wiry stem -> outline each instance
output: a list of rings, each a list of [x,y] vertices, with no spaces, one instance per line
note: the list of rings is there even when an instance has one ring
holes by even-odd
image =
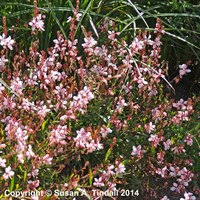
[[[6,16],[3,16],[3,31],[6,38],[7,35],[7,29],[6,20]]]
[[[38,0],[34,0],[34,16],[35,18],[38,14],[37,1]]]

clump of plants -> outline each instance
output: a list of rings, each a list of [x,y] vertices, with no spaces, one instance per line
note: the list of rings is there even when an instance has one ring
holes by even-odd
[[[102,191],[130,191],[134,188],[133,196],[137,197],[161,199],[170,199],[170,195],[181,196],[185,199],[195,199],[199,194],[199,156],[200,152],[198,128],[190,126],[190,120],[194,118],[196,109],[198,109],[198,97],[185,100],[181,99],[177,101],[172,100],[168,94],[166,87],[173,88],[166,78],[169,65],[161,60],[162,37],[165,32],[162,22],[158,19],[153,32],[147,31],[139,31],[136,37],[128,44],[125,39],[120,37],[116,23],[107,19],[101,23],[98,29],[94,28],[96,35],[88,31],[82,26],[84,41],[79,41],[75,34],[77,28],[77,24],[80,20],[79,7],[78,3],[72,17],[68,18],[70,34],[67,39],[59,30],[52,46],[47,51],[39,49],[39,32],[45,31],[45,16],[38,11],[36,6],[33,18],[29,22],[30,31],[33,39],[28,52],[23,51],[18,43],[10,36],[4,18],[4,31],[0,37],[1,54],[0,59],[0,131],[1,136],[0,143],[0,194],[4,194],[4,190],[15,191],[44,191],[48,189],[63,191],[83,191],[88,198],[98,198],[91,190]],[[179,80],[190,72],[186,64],[180,64]],[[156,179],[162,180],[164,186],[156,185]],[[159,190],[167,192],[160,194]]]

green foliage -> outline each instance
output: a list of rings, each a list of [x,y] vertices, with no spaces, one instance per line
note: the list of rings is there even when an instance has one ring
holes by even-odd
[[[90,30],[94,33],[100,22],[106,18],[118,22],[118,26],[117,28],[121,36],[130,40],[135,36],[138,29],[154,29],[156,18],[160,18],[166,27],[166,36],[164,37],[165,43],[163,53],[163,59],[168,60],[173,65],[184,62],[192,58],[198,60],[200,55],[199,51],[200,49],[198,43],[200,35],[199,14],[199,1],[190,1],[186,0],[180,1],[176,0],[164,1],[125,1],[121,0],[115,1],[92,1],[82,0],[80,3],[80,12],[82,15],[76,31],[76,37],[83,40],[83,35],[80,27],[82,23],[87,30]],[[39,10],[46,15],[45,25],[46,27],[45,33],[40,35],[40,48],[46,50],[50,45],[52,40],[56,38],[57,30],[60,30],[68,38],[69,26],[66,22],[68,17],[72,15],[72,11],[76,8],[76,0],[66,1],[55,1],[41,0],[37,2]],[[27,24],[27,20],[32,16],[33,10],[33,2],[22,0],[18,1],[12,0],[0,3],[0,18],[6,15],[7,21],[8,29],[13,31],[18,36],[20,41],[24,41],[21,45],[27,45],[28,49],[30,38],[30,28]],[[15,27],[12,27],[15,21]]]

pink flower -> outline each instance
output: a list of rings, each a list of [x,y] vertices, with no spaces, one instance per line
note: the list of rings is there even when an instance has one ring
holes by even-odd
[[[13,50],[13,46],[15,42],[12,38],[11,40],[11,36],[10,36],[6,38],[5,35],[4,33],[2,36],[0,34],[0,45],[3,46],[4,49],[10,48],[8,49]]]
[[[118,175],[124,173],[126,169],[125,167],[121,162],[117,161],[116,160],[116,165],[117,165],[115,169],[116,175]]]
[[[186,191],[184,194],[184,198],[179,199],[182,200],[196,200],[196,197],[192,195],[194,194],[189,192],[187,193]]]
[[[184,186],[176,184],[178,183],[173,183],[173,185],[170,189],[170,190],[175,192],[180,193],[181,191],[184,187]]]
[[[177,108],[178,109],[186,109],[187,101],[185,101],[182,99],[180,99],[177,103],[173,103],[173,107]]]
[[[80,21],[80,19],[82,15],[82,13],[77,13],[76,16],[75,20],[78,21]],[[71,22],[72,21],[72,17],[70,15],[67,19],[67,23]]]
[[[19,162],[23,164],[24,163],[25,155],[22,153],[18,153],[17,157]]]
[[[151,45],[153,45],[153,49],[154,49],[161,46],[162,42],[161,42],[159,37],[156,37],[154,42],[153,40],[153,44]]]
[[[137,54],[138,52],[138,51],[142,50],[145,46],[144,41],[140,40],[137,38],[135,38],[135,39],[130,46],[131,50],[131,51],[133,54],[134,56],[136,52]]]
[[[16,105],[16,103],[9,97],[4,97],[4,100],[2,104],[3,104],[5,108],[12,110],[15,109]]]
[[[68,186],[69,188],[69,184],[68,183],[64,183],[64,185],[63,186],[67,188]]]
[[[168,115],[167,114],[167,113],[162,110],[161,110],[157,107],[153,109],[152,110],[152,115],[154,120],[155,118],[155,121],[161,120]]]
[[[163,142],[164,146],[164,149],[165,151],[169,149],[171,144],[171,140],[169,139],[165,142]]]
[[[179,174],[180,178],[178,179],[179,183],[180,183],[185,186],[188,186],[188,184],[191,180],[192,182],[192,177],[195,175],[185,167],[179,171]]]
[[[75,120],[76,118],[76,117],[72,110],[67,110],[65,115],[61,116],[60,119],[62,121],[64,121],[68,119],[72,119]]]
[[[115,31],[108,31],[109,35],[108,38],[112,40],[115,40],[115,37],[119,35],[119,32],[116,33]]]
[[[139,78],[134,78],[134,82],[135,80],[138,84],[138,88],[141,89],[143,87],[145,87],[143,86],[148,84],[147,80],[146,82],[145,79],[141,77],[137,77]]]
[[[116,112],[122,113],[124,107],[128,105],[125,101],[124,99],[120,98],[120,99],[117,104],[116,110],[118,111]]]
[[[71,22],[72,18],[70,15],[69,17],[68,17],[66,22],[68,23]]]
[[[126,93],[129,93],[132,89],[133,88],[131,84],[128,82],[127,83],[127,84],[122,86],[122,89],[124,89]]]
[[[187,159],[186,158],[185,162],[187,165],[192,166],[193,166],[193,164],[191,160]]]
[[[97,142],[95,144],[96,150],[100,150],[103,149],[103,144],[99,142],[99,140],[97,140]]]
[[[34,176],[32,177],[37,177],[39,173],[39,169],[33,169],[31,173],[28,174],[29,177]]]
[[[169,200],[167,196],[166,195],[160,200]]]
[[[55,49],[59,51],[61,51],[63,43],[64,43],[64,40],[63,35],[59,34],[58,37],[58,39],[54,39],[53,41],[55,45],[54,48]]]
[[[152,142],[154,147],[156,148],[159,143],[160,142],[162,138],[159,138],[158,135],[153,135],[151,134],[149,139],[147,140]]]
[[[76,147],[79,148],[86,148],[88,153],[94,152],[92,151],[103,149],[103,146],[99,141],[98,139],[96,142],[92,139],[91,133],[84,130],[86,129],[82,128],[81,129],[80,131],[76,131],[77,135],[77,137],[73,139],[76,143]]]
[[[179,154],[184,153],[187,151],[184,149],[184,145],[181,145],[181,144],[177,146],[172,149],[172,150],[175,154]]]
[[[104,125],[103,125],[100,130],[100,132],[103,138],[105,138],[108,134],[112,132],[113,131],[109,128],[108,128]]]
[[[76,139],[75,137],[74,140],[76,143],[76,147],[79,148],[85,148],[87,145],[88,149],[90,147],[88,143],[89,142],[92,140],[92,137],[90,132],[85,131],[85,130],[86,129],[82,128],[78,131],[76,131],[77,135]]]
[[[145,151],[146,150],[142,150],[141,147],[141,145],[140,145],[136,147],[134,146],[132,147],[132,151],[131,155],[136,156],[140,158],[142,158]]]
[[[3,57],[0,57],[0,70],[1,70],[5,67],[5,63],[8,62],[8,59],[5,59],[5,56],[1,56]]]
[[[116,191],[117,190],[116,187],[116,183],[114,183],[110,181],[107,183],[108,189],[108,191]]]
[[[73,97],[73,101],[70,103],[70,107],[69,108],[74,111],[74,112],[79,111],[83,114],[85,111],[87,107],[87,105],[89,102],[90,101],[94,98],[94,96],[90,90],[86,85],[84,88],[84,89],[78,92],[78,95]]]
[[[33,180],[35,181],[29,180],[28,183],[31,188],[36,189],[38,186],[39,188],[39,185],[40,181],[38,180]]]
[[[31,200],[39,200],[39,198],[36,194],[36,197],[34,194],[32,197],[31,195]]]
[[[14,171],[12,171],[10,166],[6,168],[5,169],[5,173],[3,175],[4,180],[7,180],[9,177],[11,179],[12,176],[14,176]]]
[[[3,90],[4,92],[5,88],[0,81],[0,93],[1,95]]]
[[[164,34],[165,32],[164,27],[161,22],[161,20],[157,20],[155,31],[155,33],[159,33]]]
[[[185,138],[184,141],[184,143],[185,141],[187,145],[192,146],[193,144],[193,142],[192,135],[188,133]]]
[[[151,88],[149,89],[150,91],[148,95],[149,96],[156,96],[158,92],[156,88]]]
[[[106,173],[109,175],[114,175],[115,174],[114,171],[111,171],[114,169],[114,165],[111,165],[107,167],[107,169]]]
[[[6,162],[6,159],[2,159],[0,156],[0,167],[6,168],[4,167],[6,167],[6,163],[5,165]]]
[[[42,161],[43,164],[52,164],[52,162],[50,162],[54,159],[48,155],[50,154],[45,154],[47,155],[43,156]]]
[[[171,188],[172,191],[176,191],[178,186],[178,184],[177,183],[173,183],[173,186]]]
[[[33,31],[36,29],[40,31],[45,31],[44,26],[44,21],[41,19],[46,17],[44,16],[43,16],[40,14],[36,15],[38,16],[32,18],[32,19],[29,23],[30,27],[31,26]]]
[[[57,127],[50,132],[49,141],[50,141],[50,145],[54,144],[55,145],[65,145],[66,143],[65,138],[66,140],[66,136],[68,132],[67,126],[63,126],[59,125]]]
[[[178,111],[178,116],[184,121],[189,121],[189,115],[188,111]]]
[[[5,148],[6,146],[7,145],[3,143],[2,145],[0,142],[0,148]],[[0,153],[1,153],[1,152],[0,151]]]
[[[86,147],[88,152],[90,153],[96,150],[95,141],[93,140],[90,141],[92,142],[86,142]]]
[[[91,37],[88,37],[84,38],[85,43],[82,44],[83,47],[85,51],[86,52],[90,54],[92,54],[94,51],[94,47],[97,43],[96,39],[95,41],[94,38],[90,36]]]
[[[146,131],[149,133],[150,133],[155,130],[155,124],[154,126],[152,122],[151,122],[147,124],[144,125],[146,126],[144,126]]]
[[[10,48],[8,49],[13,50],[13,46],[15,42],[16,41],[12,40],[10,36],[7,38],[6,38],[4,46]]]
[[[94,181],[93,185],[97,187],[103,187],[104,185],[102,177],[98,178],[100,179],[95,178]]]
[[[23,98],[22,101],[21,105],[17,108],[21,109],[21,108],[27,111],[32,111],[30,112],[37,111],[37,109],[35,105],[34,104],[34,103],[29,102],[29,100],[25,98]]]
[[[45,105],[38,107],[37,115],[38,113],[39,116],[44,118],[47,114],[48,113],[50,112],[50,108],[49,110],[46,105]],[[43,103],[42,101],[41,104]]]
[[[174,117],[173,115],[172,122],[175,124],[179,124],[181,122],[181,118],[177,115],[175,115]]]
[[[179,70],[180,68],[179,73],[180,78],[182,78],[182,76],[186,74],[191,72],[191,70],[189,69],[187,69],[187,65],[185,64],[183,64],[179,66]]]
[[[12,80],[10,88],[15,92],[21,95],[23,94],[22,91],[24,88],[23,83],[18,76],[17,78],[13,78],[13,80]]]
[[[162,163],[164,159],[165,153],[164,151],[159,151],[157,154],[158,163]]]
[[[82,48],[91,48],[97,44],[97,41],[93,40],[95,39],[91,37],[86,37],[88,38],[84,38],[85,43],[81,45],[84,47]]]
[[[177,167],[175,168],[171,166],[170,169],[170,173],[169,174],[170,176],[175,177],[179,175],[180,175],[179,172],[179,167]]]
[[[151,35],[144,35],[144,42],[149,45],[153,45],[153,41],[151,39]]]
[[[33,153],[32,146],[30,145],[28,145],[28,149],[26,153],[26,154],[28,161],[30,158],[35,156],[34,151]]]
[[[82,13],[77,13],[76,17],[76,21],[80,21],[81,15],[82,17]]]
[[[162,178],[166,177],[168,170],[166,166],[165,167],[161,169],[157,169],[156,172],[158,174],[162,176],[160,177],[164,177]]]

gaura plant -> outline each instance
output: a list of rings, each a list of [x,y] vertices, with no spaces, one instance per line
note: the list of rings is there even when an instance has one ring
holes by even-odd
[[[100,24],[97,30],[100,39],[96,38],[82,26],[84,40],[81,44],[75,34],[77,24],[80,19],[78,2],[72,16],[68,18],[70,34],[67,39],[59,30],[52,46],[47,51],[39,50],[38,33],[45,30],[45,16],[35,8],[34,16],[29,23],[33,40],[27,53],[18,47],[18,43],[8,33],[4,22],[4,32],[0,37],[1,52],[0,59],[0,69],[1,73],[0,86],[0,128],[1,132],[0,149],[0,180],[1,188],[0,192],[3,198],[5,190],[14,191],[43,191],[47,190],[74,191],[83,190],[85,195],[89,198],[98,198],[91,190],[104,191],[109,191],[138,188],[139,192],[134,194],[143,196],[143,198],[168,199],[167,195],[195,199],[199,194],[199,187],[198,183],[199,175],[199,132],[190,127],[190,119],[193,118],[197,107],[198,97],[185,100],[173,101],[167,93],[166,86],[173,88],[166,78],[168,67],[166,62],[162,62],[160,56],[162,43],[161,39],[165,31],[161,22],[158,18],[154,32],[140,31],[129,44],[120,36],[115,22],[107,19]],[[179,79],[190,72],[186,64],[181,64]],[[156,185],[156,181],[152,181],[152,177],[163,181],[163,186]],[[60,197],[52,194],[55,199]],[[159,192],[166,191],[166,195]],[[31,199],[38,199],[36,195]],[[82,50],[76,47],[81,45]]]

